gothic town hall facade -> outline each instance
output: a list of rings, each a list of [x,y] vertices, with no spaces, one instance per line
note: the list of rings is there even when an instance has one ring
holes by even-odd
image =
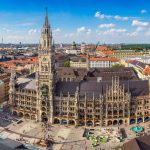
[[[79,125],[88,126],[103,126],[138,123],[148,121],[150,116],[150,99],[149,80],[140,80],[136,74],[133,68],[101,68],[97,69],[89,68],[91,69],[81,68],[55,68],[55,47],[52,41],[52,33],[48,19],[48,15],[46,12],[45,21],[42,29],[41,38],[41,43],[38,52],[38,70],[34,73],[23,76],[18,76],[13,70],[11,71],[9,103],[12,109],[12,113],[19,116],[39,122],[43,122],[45,121],[50,124],[63,124],[79,126]]]

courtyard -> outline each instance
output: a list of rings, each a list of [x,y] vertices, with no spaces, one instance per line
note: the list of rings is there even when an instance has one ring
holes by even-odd
[[[125,142],[126,142],[142,134],[146,133],[150,133],[150,122],[141,123],[137,124],[133,124],[128,126],[122,125],[118,126],[102,127],[86,127],[82,126],[78,127],[63,125],[53,125],[45,127],[42,123],[38,123],[34,121],[28,120],[26,120],[22,118],[16,118],[7,114],[3,115],[2,113],[0,116],[1,117],[0,122],[0,138],[4,139],[7,138],[18,141],[25,144],[33,150],[42,150],[46,149],[43,147],[39,147],[38,143],[43,139],[47,138],[50,142],[48,150],[78,150],[76,149],[83,150],[100,150],[98,149],[104,150],[102,149],[110,150],[115,148],[116,146],[121,145]],[[131,130],[134,126],[135,129],[137,126],[141,126],[144,130],[140,134],[136,133]],[[89,136],[84,136],[85,128],[89,130],[90,131],[88,135]],[[120,132],[123,129],[126,135],[127,136],[123,138]]]

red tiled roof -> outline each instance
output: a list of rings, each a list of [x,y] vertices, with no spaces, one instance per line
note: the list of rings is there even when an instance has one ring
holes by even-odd
[[[111,55],[114,53],[110,50],[106,50],[108,51],[101,51],[102,54]]]
[[[145,68],[143,72],[145,75],[150,75],[150,66],[149,66]]]
[[[104,45],[100,45],[102,46],[99,46],[95,49],[98,51],[105,51],[110,50],[110,48]]]
[[[94,57],[89,58],[90,61],[109,61],[116,62],[120,60],[114,57],[107,58],[103,57],[98,58]]]

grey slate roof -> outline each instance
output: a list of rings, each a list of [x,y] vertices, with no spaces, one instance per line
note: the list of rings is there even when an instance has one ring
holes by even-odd
[[[112,76],[119,76],[120,78],[120,80],[137,80],[139,79],[133,69],[134,68],[95,68],[97,69],[93,68],[87,73],[87,77],[86,78],[90,80],[94,78],[101,77],[102,77],[103,80],[112,80]]]
[[[70,94],[74,94],[77,88],[79,86],[80,98],[84,98],[86,92],[87,99],[88,98],[92,98],[94,93],[94,97],[97,98],[99,98],[100,95],[104,95],[106,92],[106,87],[112,85],[112,82],[110,81],[103,81],[99,82],[93,81],[85,81],[83,80],[79,82],[64,82],[59,81],[56,85],[56,91],[55,91],[57,95],[59,95],[61,91],[64,95],[67,95],[69,91]],[[129,80],[125,81],[121,81],[120,84],[120,85],[124,85],[125,89],[125,92],[128,92],[128,87],[129,87],[131,94],[131,96],[140,96],[147,95],[149,94],[149,90],[148,81],[146,80],[127,81]]]
[[[94,94],[95,99],[96,98],[99,97],[101,93],[102,95],[103,93],[103,88],[102,90],[103,86],[103,85],[102,81],[101,83],[86,81],[81,81],[80,84],[80,88],[79,86],[80,92],[80,98],[84,98],[85,95],[85,93],[87,98],[92,98]]]
[[[88,72],[84,69],[63,68],[56,70],[61,74],[58,74],[65,77],[74,75],[79,80],[71,81],[59,81],[56,83],[55,90],[55,94],[59,96],[61,92],[62,93],[67,96],[68,92],[72,95],[74,95],[78,86],[80,94],[80,96],[82,99],[84,96],[86,92],[88,98],[92,98],[94,93],[94,97],[97,98],[101,95],[104,95],[106,91],[106,86],[111,85],[112,83],[112,77],[118,75],[120,78],[120,84],[125,86],[125,92],[129,91],[128,90],[128,87],[130,87],[130,91],[132,96],[137,96],[148,95],[149,91],[148,81],[146,80],[139,80],[136,76],[135,71],[131,68],[124,68],[116,69],[110,68],[92,69]],[[31,74],[33,75],[28,76],[28,78],[22,77],[21,79],[21,77],[17,79],[17,88],[22,89],[27,89],[36,90],[36,85],[35,74]],[[102,77],[102,81],[98,82],[97,81],[97,77]],[[80,77],[82,76],[83,78]]]
[[[139,79],[133,68],[125,67],[127,68],[91,68],[88,72],[86,68],[70,68],[60,67],[62,68],[58,68],[56,72],[57,72],[57,75],[58,79],[61,78],[74,78],[74,80],[79,81],[86,78],[88,80],[96,80],[97,77],[102,77],[104,81],[105,80],[111,80],[112,78],[112,76],[119,76],[120,78],[120,80],[139,80]]]
[[[36,83],[35,79],[25,78],[18,78],[17,83],[18,83],[17,88],[22,89],[27,89],[36,90]]]
[[[57,95],[61,95],[59,94],[61,93],[65,95],[69,94],[68,93],[69,91],[69,93],[74,95],[76,91],[76,89],[79,85],[79,82],[66,82],[62,81],[64,82],[58,81],[56,84],[56,88],[55,92]]]
[[[130,81],[129,85],[131,94],[133,96],[139,96],[148,95],[149,93],[149,85],[148,80],[140,80],[136,81]],[[127,85],[128,86],[126,81],[126,84],[125,89],[127,89]]]

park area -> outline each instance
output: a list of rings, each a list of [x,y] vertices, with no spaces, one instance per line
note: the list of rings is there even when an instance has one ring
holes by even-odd
[[[115,127],[117,128],[105,128],[93,129],[89,129],[85,128],[85,130],[83,136],[87,138],[87,139],[91,141],[91,146],[94,147],[100,146],[107,143],[118,143],[122,141],[123,141],[123,136],[120,132],[119,128]]]

